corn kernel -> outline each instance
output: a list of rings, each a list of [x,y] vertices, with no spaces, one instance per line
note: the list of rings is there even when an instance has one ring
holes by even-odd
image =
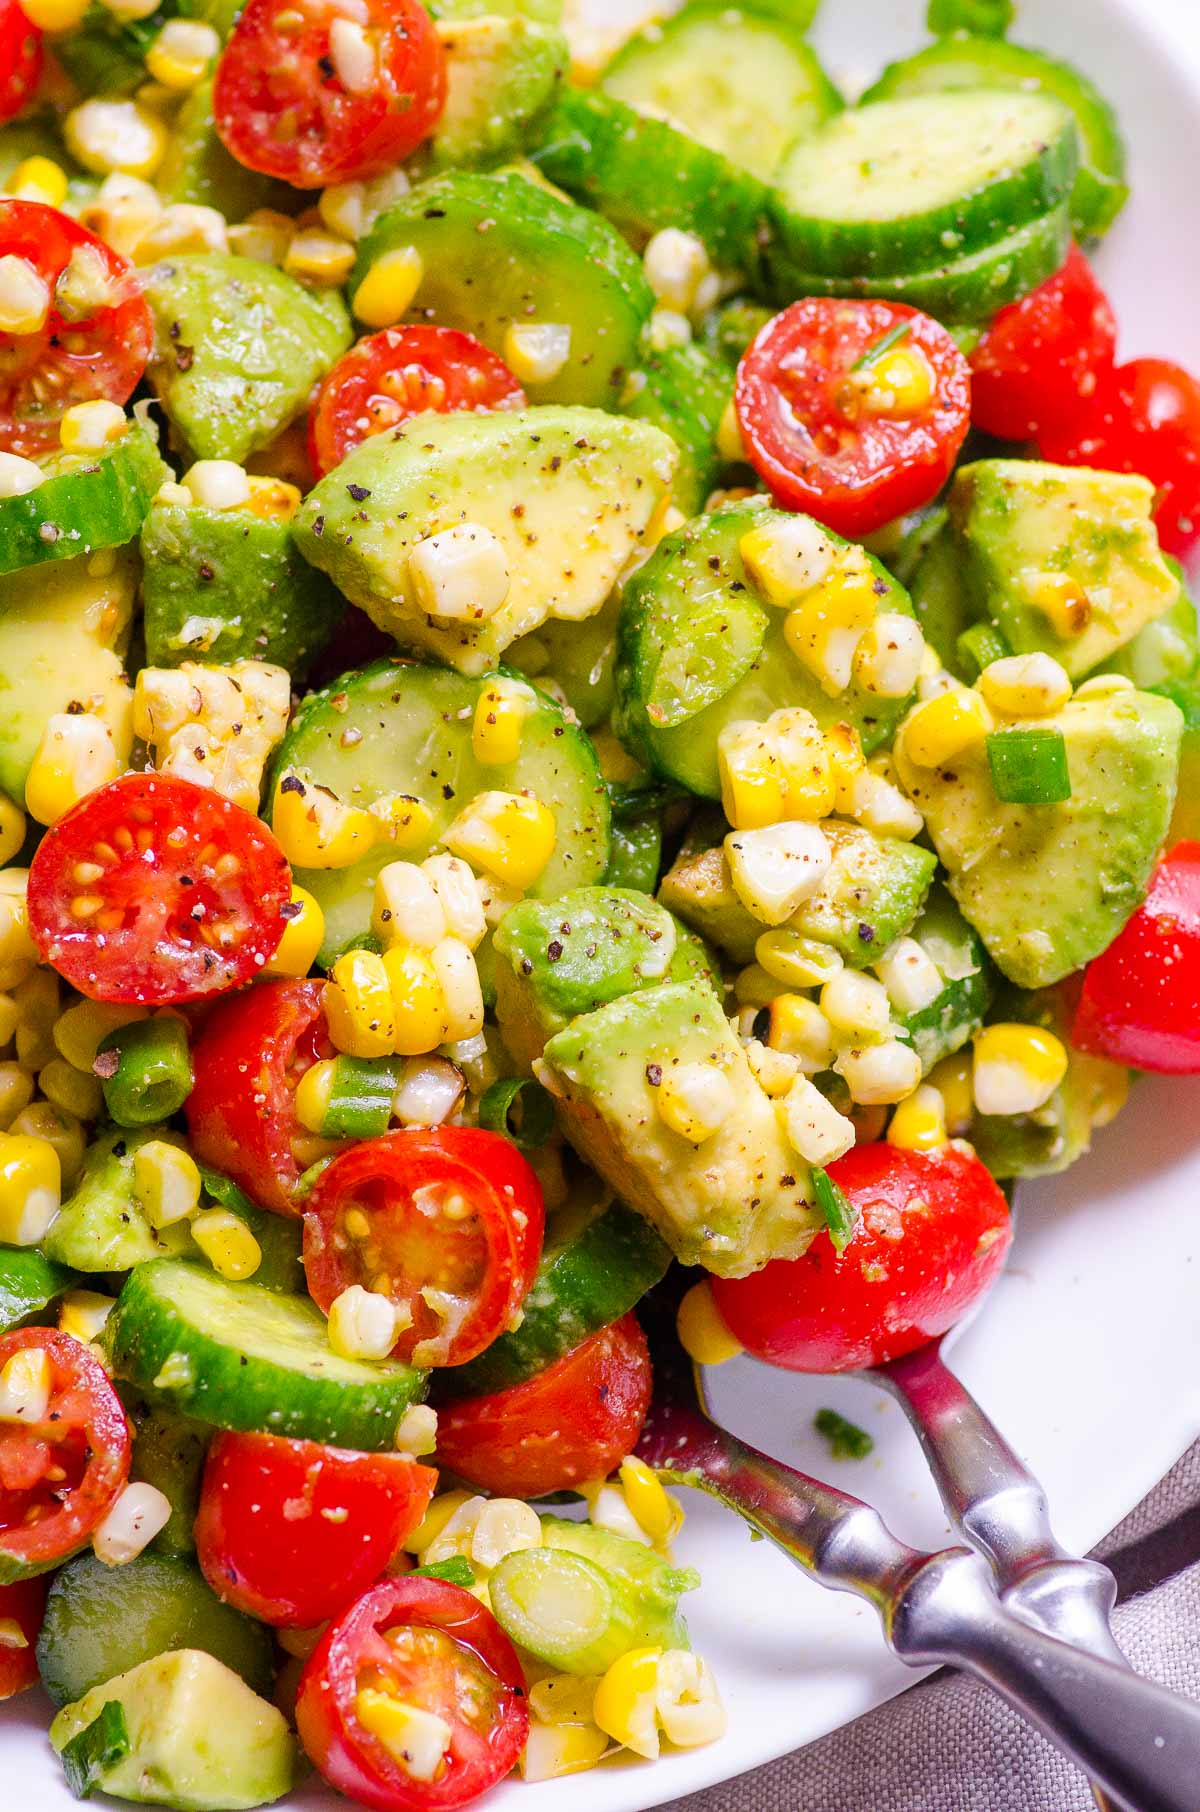
[[[22,1246],[34,1245],[45,1236],[59,1209],[62,1197],[62,1170],[57,1152],[48,1141],[11,1131],[0,1134],[0,1243]]]
[[[822,887],[831,866],[832,854],[828,839],[817,825],[806,822],[787,822],[760,829],[732,832],[724,841],[731,883],[741,903],[759,921],[771,927],[783,924]]]
[[[557,836],[554,814],[538,800],[524,795],[493,791],[478,795],[444,832],[442,840],[448,850],[509,887],[524,891],[541,877],[553,854]]]
[[[1092,620],[1093,608],[1087,594],[1074,576],[1067,572],[1046,571],[1022,574],[1021,589],[1027,605],[1045,615],[1059,640],[1068,641],[1082,634]]]
[[[827,695],[834,698],[846,690],[852,679],[855,653],[862,637],[874,622],[877,602],[875,573],[865,562],[862,570],[846,562],[832,569],[824,581],[785,617],[784,638],[795,657],[812,673]]]
[[[61,35],[72,31],[80,24],[88,6],[88,0],[30,0],[30,5],[21,7],[24,16],[41,31],[52,34]],[[48,201],[47,205],[60,206],[61,199]],[[39,196],[28,199],[44,199]]]
[[[326,1336],[332,1350],[343,1358],[377,1360],[387,1357],[395,1345],[399,1331],[395,1306],[387,1296],[353,1284],[339,1293],[330,1306]]]
[[[921,944],[911,937],[903,937],[892,946],[874,967],[897,1014],[904,1018],[919,1012],[933,1003],[944,990],[945,982],[935,962]]]
[[[786,928],[779,928],[761,933],[755,945],[756,962],[774,980],[794,989],[821,986],[840,972],[844,966],[840,953],[833,947]]]
[[[510,588],[509,562],[502,543],[489,528],[467,521],[431,535],[417,543],[409,557],[409,572],[418,608],[439,621],[474,625],[490,619],[505,604]]]
[[[269,209],[255,210],[244,222],[228,227],[228,242],[232,253],[278,267],[282,266],[289,244],[297,229],[295,223],[290,217]]]
[[[420,865],[406,860],[387,864],[376,877],[372,923],[373,931],[383,944],[402,943],[432,950],[447,934],[445,914],[432,879]]]
[[[596,1690],[593,1713],[597,1726],[617,1742],[649,1760],[657,1760],[660,1749],[657,1715],[658,1672],[662,1651],[659,1647],[629,1650],[606,1671]]]
[[[657,1547],[666,1547],[675,1538],[684,1521],[684,1514],[678,1502],[667,1493],[658,1477],[645,1462],[630,1454],[620,1463],[619,1476],[628,1506],[643,1531]]]
[[[684,1350],[695,1363],[701,1365],[719,1365],[737,1356],[744,1350],[729,1330],[719,1312],[708,1280],[703,1280],[688,1290],[680,1303],[676,1321],[677,1333]]]
[[[240,1281],[252,1277],[261,1266],[263,1254],[260,1244],[243,1219],[231,1211],[219,1207],[199,1212],[191,1221],[192,1237],[218,1274],[230,1280]]]
[[[546,1781],[587,1771],[600,1761],[609,1748],[608,1736],[592,1723],[560,1723],[552,1725],[534,1721],[530,1727],[519,1765],[522,1779],[528,1782]]]
[[[169,134],[163,122],[131,100],[91,97],[68,112],[63,124],[63,134],[68,150],[84,168],[99,174],[113,172],[144,178],[152,177],[161,163],[169,141]]]
[[[821,1010],[837,1032],[861,1042],[877,1042],[887,1037],[891,1021],[891,1008],[887,990],[881,982],[860,972],[843,969],[824,986],[820,1000]]]
[[[115,1304],[115,1298],[85,1289],[67,1291],[59,1302],[58,1328],[87,1344],[97,1340]]]
[[[768,602],[780,608],[788,607],[823,583],[834,564],[834,548],[825,531],[807,516],[796,515],[749,530],[739,541],[739,553],[755,586]]]
[[[337,1070],[336,1059],[318,1060],[306,1069],[293,1093],[293,1106],[297,1121],[308,1131],[319,1136],[323,1136]]]
[[[726,1733],[727,1719],[712,1672],[707,1662],[690,1651],[675,1649],[664,1652],[657,1667],[656,1708],[659,1721],[668,1740],[677,1747],[690,1748],[717,1741]]]
[[[60,164],[47,157],[36,155],[22,161],[12,173],[5,186],[5,193],[17,199],[35,201],[58,209],[66,199],[69,185],[67,175]],[[74,8],[76,0],[65,0],[66,4]],[[28,17],[33,19],[32,10],[23,9]]]
[[[405,1549],[423,1560],[435,1542],[440,1541],[448,1527],[467,1504],[482,1505],[484,1500],[462,1489],[441,1492],[432,1500],[422,1521],[405,1542]],[[459,1549],[452,1549],[442,1558],[449,1558]]]
[[[486,922],[477,884],[469,865],[458,858],[444,854],[428,857],[422,865],[423,871],[433,885],[444,916],[447,934],[460,940],[473,952],[486,935]]]
[[[719,1065],[707,1062],[693,1062],[680,1065],[664,1074],[654,1090],[654,1100],[658,1114],[667,1126],[694,1145],[703,1145],[724,1125],[736,1107],[736,1095],[731,1081]]]
[[[779,1118],[789,1142],[808,1164],[826,1165],[853,1148],[856,1137],[854,1126],[806,1076],[798,1076],[779,1106]]]
[[[653,353],[662,353],[690,345],[693,337],[692,325],[688,315],[662,305],[655,307],[644,329],[644,343]]]
[[[61,1176],[61,1189],[64,1194],[73,1187],[81,1169],[87,1142],[84,1128],[76,1118],[46,1101],[34,1101],[14,1117],[7,1130],[11,1135],[46,1142],[58,1156]]]
[[[1069,1058],[1065,1045],[1054,1033],[1035,1026],[1016,1023],[987,1025],[974,1040],[973,1090],[975,1106],[982,1115],[1015,1115],[1031,1113],[1045,1105],[1066,1076]]]
[[[85,1121],[95,1120],[100,1116],[105,1102],[100,1082],[93,1074],[79,1070],[60,1057],[54,1057],[40,1068],[38,1080],[40,1090],[52,1104]]]
[[[27,829],[25,815],[10,797],[0,792],[0,867],[13,860],[20,850],[25,840]]]
[[[825,731],[825,744],[835,788],[835,807],[838,812],[848,812],[854,783],[867,766],[858,729],[843,720],[831,726]]]
[[[647,281],[658,300],[683,313],[688,314],[694,305],[698,288],[710,268],[705,245],[695,234],[671,226],[654,234],[646,246],[643,261]]]
[[[994,725],[993,717],[980,693],[969,688],[960,688],[937,696],[917,705],[904,721],[900,733],[904,755],[916,765],[927,768],[941,767],[970,751],[981,750]]]
[[[432,1406],[425,1404],[412,1404],[406,1410],[397,1424],[393,1439],[394,1449],[415,1458],[425,1457],[436,1451],[438,1421],[437,1412]]]
[[[35,1090],[35,1076],[18,1062],[9,1061],[0,1063],[0,1130],[8,1128],[16,1117],[32,1102]]]
[[[18,965],[36,964],[41,958],[29,932],[26,893],[28,870],[10,868],[0,872],[0,963],[6,971]],[[7,987],[16,985],[6,978],[2,985]]]
[[[920,1059],[910,1046],[898,1040],[847,1048],[839,1052],[834,1067],[846,1082],[854,1102],[864,1106],[887,1106],[901,1101],[920,1085],[922,1070]]]
[[[433,814],[423,801],[411,794],[393,793],[378,798],[370,805],[370,815],[377,826],[376,837],[388,841],[401,851],[417,848],[428,844],[433,826]]]
[[[49,1413],[53,1382],[52,1368],[46,1351],[40,1346],[29,1346],[16,1351],[0,1371],[0,1422],[18,1422],[33,1423],[45,1421]]]
[[[163,1140],[149,1140],[138,1147],[133,1154],[133,1182],[135,1198],[153,1227],[160,1229],[194,1217],[199,1209],[202,1181],[199,1170],[191,1156],[178,1146]]]
[[[787,781],[778,752],[765,725],[736,722],[725,726],[718,739],[718,758],[723,808],[728,821],[737,830],[761,829],[782,821],[787,815]]]
[[[348,278],[355,262],[354,245],[325,231],[303,230],[292,236],[284,255],[283,267],[286,272],[302,282],[321,288],[340,288]]]
[[[350,867],[378,843],[383,833],[380,823],[370,811],[345,805],[329,790],[290,771],[282,775],[275,789],[271,818],[272,829],[290,863],[299,868],[336,869]]]
[[[424,268],[421,256],[414,247],[399,247],[385,253],[373,264],[356,290],[353,300],[353,313],[368,327],[381,329],[398,323],[412,304],[423,280]]]
[[[850,784],[847,797],[839,799],[838,808],[878,836],[910,841],[924,829],[924,821],[920,812],[896,785],[865,767]]]
[[[441,940],[432,952],[432,964],[444,1001],[447,1032],[442,1042],[457,1043],[471,1038],[482,1032],[485,1014],[481,985],[475,958],[468,946],[455,938],[448,937]]]
[[[779,1099],[787,1094],[800,1070],[800,1066],[794,1056],[776,1051],[751,1035],[744,1044],[747,1061],[761,1088],[771,1099]],[[753,1033],[753,1020],[758,1016],[752,1012],[749,1032]]]
[[[103,719],[90,713],[55,713],[49,718],[26,778],[25,801],[27,811],[37,822],[50,826],[71,810],[83,797],[118,777],[122,767],[110,729]]]
[[[249,479],[243,467],[234,461],[218,459],[196,461],[184,474],[182,482],[197,506],[216,511],[242,508],[248,503],[250,495]]]
[[[304,889],[293,884],[284,931],[277,948],[264,967],[264,976],[307,977],[324,941],[325,925],[323,912],[314,897]]]
[[[895,419],[905,419],[926,411],[934,397],[936,382],[930,361],[918,345],[895,347],[868,364],[848,373],[839,389],[838,398],[840,406],[857,415]]]
[[[19,336],[37,334],[44,328],[49,315],[51,294],[49,286],[31,262],[13,253],[0,256],[0,331]]]
[[[722,460],[730,464],[747,463],[747,456],[735,400],[731,397],[722,414],[714,440],[716,451]]]
[[[517,1498],[492,1498],[481,1508],[471,1536],[470,1558],[478,1566],[486,1570],[494,1569],[508,1553],[527,1551],[540,1547],[543,1539],[541,1520],[529,1504]]]
[[[978,689],[995,714],[1011,717],[1033,717],[1055,714],[1070,699],[1072,687],[1070,678],[1061,664],[1048,654],[1037,652],[1000,659],[989,664],[978,679]]]
[[[389,985],[394,1018],[391,1048],[402,1056],[420,1056],[435,1050],[449,1037],[450,1024],[446,998],[430,951],[406,944],[396,944],[386,951],[382,960]]]
[[[796,1057],[802,1069],[809,1075],[818,1074],[832,1063],[835,1052],[833,1028],[817,1004],[801,995],[786,993],[777,996],[769,1005],[770,1023],[767,1041],[770,1048]]]
[[[371,1058],[392,1054],[397,1048],[396,1006],[389,974],[382,957],[373,952],[358,950],[346,953],[334,964],[323,992],[323,1004],[330,1037],[336,1049],[354,1057]]]
[[[168,20],[161,29],[145,57],[146,68],[153,80],[172,90],[185,92],[197,86],[204,78],[208,68],[220,53],[221,41],[217,32],[211,25],[199,20],[178,18]]]
[[[46,481],[47,473],[36,462],[11,453],[0,453],[0,499],[28,495]]]
[[[147,1017],[146,1009],[136,1006],[105,1003],[82,1000],[62,1012],[54,1022],[53,1039],[58,1053],[76,1069],[91,1072],[100,1044],[110,1033],[126,1025]]]
[[[853,666],[855,676],[865,691],[889,699],[904,699],[916,686],[925,652],[925,643],[920,627],[913,618],[897,612],[884,612],[865,630],[856,647]]]
[[[439,1715],[401,1700],[389,1692],[363,1687],[356,1694],[355,1711],[358,1723],[385,1748],[398,1768],[414,1781],[433,1782],[449,1750],[453,1734],[451,1725]]]
[[[531,688],[520,681],[499,677],[490,682],[478,698],[473,722],[472,749],[477,763],[486,766],[507,765],[519,759],[524,721],[536,706],[536,699]]]
[[[623,1491],[617,1486],[602,1479],[582,1482],[578,1488],[587,1505],[588,1519],[594,1527],[603,1529],[646,1547],[652,1547],[650,1539],[634,1517]]]
[[[109,1566],[124,1565],[136,1558],[165,1527],[172,1513],[172,1503],[160,1489],[148,1483],[134,1482],[125,1486],[102,1521],[93,1532],[92,1545],[97,1559]]]
[[[329,32],[329,53],[339,80],[348,92],[359,95],[369,95],[379,82],[377,51],[371,38],[358,19],[335,14]]]
[[[227,224],[219,211],[207,205],[174,203],[166,207],[138,240],[132,252],[137,265],[147,265],[164,258],[195,253],[226,253],[230,250]]]
[[[937,1088],[927,1083],[920,1086],[896,1106],[887,1133],[887,1142],[900,1149],[924,1152],[940,1149],[948,1140],[945,1105]]]
[[[538,385],[552,382],[565,368],[571,355],[572,333],[569,325],[545,322],[513,323],[506,333],[503,350],[505,361],[520,383]]]
[[[1134,681],[1126,675],[1115,674],[1098,674],[1082,682],[1075,690],[1075,698],[1080,699],[1107,698],[1136,689]]]
[[[959,1137],[967,1133],[973,1116],[972,1059],[970,1051],[962,1050],[943,1059],[929,1074],[928,1083],[937,1090],[941,1098],[949,1137]]]

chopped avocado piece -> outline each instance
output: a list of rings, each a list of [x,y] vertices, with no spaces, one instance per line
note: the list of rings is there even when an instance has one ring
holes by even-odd
[[[166,260],[147,271],[144,288],[155,321],[156,343],[148,373],[180,442],[191,457],[240,461],[268,443],[304,409],[313,387],[351,342],[350,324],[340,293],[306,289],[286,273],[260,262],[223,254],[194,254]]]
[[[368,439],[307,495],[293,529],[301,552],[385,630],[471,676],[487,672],[511,643],[551,618],[578,621],[598,612],[669,490],[677,461],[674,445],[658,429],[589,409],[553,405],[514,413],[425,415],[395,431]],[[420,542],[461,523],[484,528],[501,541],[510,582],[505,602],[483,621],[439,621],[422,611],[412,577],[411,555]]]
[[[946,669],[956,677],[966,680],[969,676],[963,666],[958,648],[959,637],[971,628],[976,619],[963,579],[963,559],[953,533],[945,520],[944,525],[926,545],[908,582],[913,609],[926,640],[936,652]]]
[[[902,736],[893,751],[900,782],[922,812],[958,904],[1003,973],[1019,986],[1038,989],[1084,966],[1112,942],[1142,898],[1169,823],[1175,795],[1183,722],[1179,708],[1165,698],[1129,689],[1109,695],[1071,699],[1057,715],[1028,721],[1038,727],[1059,729],[1065,741],[1072,793],[1066,802],[1038,805],[1001,804],[996,798],[984,751],[956,757],[952,769],[920,768],[907,756]]]
[[[129,1753],[104,1770],[98,1783],[107,1794],[136,1802],[167,1805],[181,1812],[237,1812],[277,1801],[291,1789],[296,1769],[296,1744],[281,1713],[214,1657],[200,1650],[183,1648],[149,1659],[97,1686],[56,1715],[49,1736],[56,1752],[97,1719],[106,1703],[115,1702],[123,1708],[130,1741]]]
[[[903,1022],[926,1075],[941,1059],[961,1049],[982,1025],[994,992],[994,972],[981,939],[961,914],[950,892],[940,883],[934,883],[911,933],[940,971],[944,985],[942,991],[926,1005],[903,1016]]]
[[[122,766],[128,761],[132,740],[132,692],[122,674],[139,572],[136,553],[106,550],[5,576],[0,587],[0,790],[21,801],[27,776],[50,715],[82,708],[101,716],[111,731]]]
[[[514,643],[507,652],[506,662],[542,686],[560,692],[585,729],[592,729],[610,716],[615,695],[616,639],[620,597],[615,592],[598,612],[580,622],[549,619],[535,632]]]
[[[288,186],[265,177],[237,162],[218,137],[212,113],[213,81],[211,77],[188,93],[174,120],[166,155],[154,179],[159,193],[166,204],[184,203],[214,207],[229,221],[240,221],[260,207],[289,211],[295,205],[295,193]],[[144,79],[144,68],[138,78]]]
[[[876,962],[889,945],[910,930],[934,875],[936,861],[931,852],[915,844],[877,836],[862,827],[840,820],[827,820],[821,826],[831,846],[832,865],[821,887],[788,923],[798,933],[835,947],[849,966],[863,969]],[[713,815],[701,813],[659,891],[661,902],[702,936],[721,946],[738,963],[753,962],[755,943],[766,927],[745,908],[734,890],[721,840],[727,827]]]
[[[126,1271],[145,1260],[195,1251],[186,1220],[158,1230],[152,1227],[134,1192],[134,1153],[143,1143],[164,1137],[182,1143],[162,1126],[132,1130],[118,1129],[100,1137],[88,1149],[81,1177],[59,1213],[43,1243],[48,1257],[84,1272]]]
[[[664,982],[714,982],[712,966],[702,944],[649,895],[608,886],[578,889],[550,902],[526,899],[506,914],[495,934],[497,1014],[507,1047],[525,1065],[539,1056],[546,1040],[575,1019],[629,993]]]
[[[711,987],[694,982],[661,984],[638,991],[577,1019],[547,1042],[538,1074],[558,1097],[564,1130],[581,1154],[625,1202],[647,1218],[683,1263],[701,1265],[722,1276],[742,1276],[776,1258],[798,1256],[823,1222],[813,1204],[809,1168],[785,1139],[773,1102],[760,1087]],[[736,1103],[725,1122],[698,1147],[666,1123],[656,1105],[656,1090],[673,1070],[684,1064],[717,1065],[732,1085]]]
[[[559,29],[495,11],[475,18],[445,21],[438,30],[447,61],[447,101],[429,146],[433,168],[487,165],[519,151],[537,121],[553,101],[570,61],[567,41]]]
[[[1129,678],[1141,689],[1154,690],[1188,680],[1200,663],[1200,625],[1195,602],[1187,591],[1183,570],[1175,560],[1166,556],[1166,564],[1180,581],[1180,594],[1175,604],[1143,628],[1131,641],[1098,668],[1098,672],[1119,674]]]
[[[188,659],[223,665],[242,659],[257,659],[280,665],[299,675],[328,643],[345,611],[344,601],[327,579],[298,554],[287,521],[261,517],[245,510],[216,510],[156,502],[142,527],[144,627],[147,665],[173,667]]]
[[[1152,516],[1155,489],[1142,477],[1023,460],[997,459],[979,461],[960,469],[950,490],[949,509],[966,581],[978,616],[995,623],[1015,653],[1046,651],[1059,660],[1073,678],[1082,677],[1130,641],[1148,623],[1164,614],[1179,598],[1179,581],[1162,556]]]
[[[194,1526],[199,1504],[202,1474],[212,1428],[181,1415],[165,1404],[154,1403],[124,1383],[118,1388],[134,1430],[130,1478],[150,1484],[163,1492],[171,1504],[171,1518],[151,1545],[154,1551],[164,1554],[192,1554],[195,1549]]]

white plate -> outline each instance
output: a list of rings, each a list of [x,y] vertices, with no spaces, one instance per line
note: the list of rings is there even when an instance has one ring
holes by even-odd
[[[1081,1550],[1091,1546],[1143,1497],[1200,1432],[1200,1213],[1200,1084],[1146,1082],[1091,1157],[1065,1177],[1024,1191],[1022,1226],[1010,1268],[956,1354],[955,1364],[1047,1487],[1060,1536]],[[690,1491],[678,1557],[702,1570],[705,1586],[686,1604],[695,1647],[714,1661],[730,1714],[730,1732],[718,1746],[651,1764],[617,1763],[565,1783],[502,1786],[485,1804],[503,1812],[636,1812],[747,1771],[852,1720],[910,1684],[913,1676],[885,1654],[873,1613],[857,1601],[814,1587],[766,1542],[753,1543],[737,1519]],[[1078,61],[1116,100],[1131,142],[1134,201],[1102,252],[1101,269],[1121,319],[1123,355],[1157,352],[1200,368],[1200,205],[1191,164],[1200,99],[1200,26],[1191,0],[1023,0],[1020,36]],[[916,1444],[895,1405],[858,1383],[785,1378],[741,1360],[715,1376],[716,1409],[729,1424],[764,1449],[872,1499],[903,1539],[941,1546],[948,1532]],[[818,41],[836,74],[868,78],[888,59],[921,44],[924,0],[825,0]],[[40,1694],[27,1694],[0,1710],[7,1804],[27,1812],[68,1812],[74,1805],[45,1737],[49,1709]],[[809,1428],[814,1410],[829,1403],[871,1429],[877,1448],[868,1463],[835,1465]],[[312,1786],[287,1802],[293,1812],[331,1812],[347,1803]],[[607,23],[639,0],[590,0]]]

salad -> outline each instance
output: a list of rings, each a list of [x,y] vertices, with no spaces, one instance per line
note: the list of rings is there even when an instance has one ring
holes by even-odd
[[[1200,384],[1163,359],[1118,362],[1117,325],[1089,258],[1127,199],[1113,110],[1080,71],[1009,38],[1009,0],[930,0],[930,40],[851,100],[814,54],[808,0],[693,0],[588,62],[543,0],[0,0],[0,1684],[0,1698],[41,1682],[69,1789],[204,1812],[271,1804],[307,1769],[378,1812],[452,1812],[517,1769],[530,1782],[720,1739],[720,1685],[688,1639],[680,1506],[636,1452],[653,1385],[639,1305],[652,1290],[689,1355],[829,1374],[886,1361],[947,1330],[998,1276],[1011,1244],[1007,1186],[1072,1165],[1122,1106],[1134,1071],[1200,1072],[1200,635],[1182,564],[1200,541]],[[829,1410],[817,1419],[839,1455],[862,1455],[870,1439]]]

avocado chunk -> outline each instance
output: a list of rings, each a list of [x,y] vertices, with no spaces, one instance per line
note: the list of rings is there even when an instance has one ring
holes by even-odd
[[[229,221],[240,221],[257,209],[269,207],[288,211],[295,203],[295,193],[288,186],[265,177],[237,162],[218,137],[212,111],[213,81],[211,77],[191,91],[176,114],[166,155],[155,177],[157,190],[166,204],[184,203],[214,207]],[[137,81],[144,80],[144,66],[138,65]]]
[[[518,16],[505,16],[497,10],[474,18],[442,22],[438,30],[447,61],[447,100],[429,147],[433,169],[486,165],[517,153],[555,97],[569,63],[569,47],[561,30]]]
[[[297,1758],[296,1744],[280,1711],[253,1692],[234,1672],[202,1650],[183,1648],[145,1661],[98,1686],[59,1712],[51,1727],[50,1740],[57,1752],[96,1720],[107,1702],[117,1702],[123,1709],[130,1742],[129,1752],[104,1770],[98,1784],[105,1793],[135,1802],[167,1805],[181,1812],[239,1812],[281,1799],[293,1785]]]
[[[832,864],[822,885],[789,922],[789,929],[836,948],[850,967],[865,968],[876,962],[891,943],[911,929],[937,868],[934,854],[918,845],[876,835],[848,821],[828,820],[820,825],[831,846]],[[727,826],[714,814],[700,813],[659,891],[660,901],[699,934],[722,947],[740,965],[754,961],[755,943],[766,927],[745,908],[733,888],[722,842]]]
[[[1179,582],[1162,555],[1152,517],[1154,490],[1149,481],[1137,476],[999,458],[961,467],[950,490],[949,507],[965,578],[977,615],[996,624],[1014,653],[1045,651],[1057,658],[1073,678],[1082,677],[1130,641],[1147,624],[1167,611],[1179,597]]]
[[[128,761],[132,742],[132,693],[124,677],[123,666],[139,572],[136,553],[106,551],[23,570],[0,579],[0,790],[21,801],[26,778],[50,716],[79,708],[99,715],[110,728],[122,766]]]
[[[660,984],[634,992],[575,1020],[547,1042],[538,1074],[558,1098],[564,1132],[623,1201],[643,1214],[684,1264],[700,1264],[723,1277],[749,1274],[774,1258],[800,1255],[824,1220],[813,1205],[810,1170],[786,1140],[773,1103],[759,1085],[711,987],[696,982]],[[698,1147],[670,1127],[656,1108],[655,1091],[677,1066],[694,1063],[718,1065],[732,1085],[737,1105],[716,1132]]]
[[[180,1255],[195,1249],[186,1220],[158,1230],[152,1227],[134,1193],[134,1152],[147,1141],[168,1138],[180,1143],[164,1126],[133,1130],[118,1129],[97,1139],[88,1149],[80,1179],[65,1202],[43,1243],[48,1256],[77,1270],[90,1273],[124,1271],[151,1258]]]
[[[702,944],[651,897],[634,891],[608,886],[578,889],[551,902],[526,899],[506,914],[495,934],[497,1015],[508,1050],[525,1065],[539,1056],[546,1041],[573,1020],[636,990],[666,982],[714,983],[713,969]]]
[[[546,620],[537,631],[511,645],[505,661],[535,682],[551,682],[560,691],[584,728],[589,730],[609,718],[615,695],[616,642],[619,595],[615,592],[596,614],[581,621]]]
[[[246,510],[217,510],[155,502],[142,527],[144,629],[147,665],[166,668],[197,659],[216,665],[254,658],[277,664],[300,675],[329,642],[345,611],[344,602],[329,581],[298,554],[287,521],[260,517]]]
[[[260,262],[224,254],[194,254],[162,262],[145,273],[145,293],[154,317],[156,340],[148,374],[184,450],[194,458],[244,461],[248,454],[266,445],[304,409],[313,387],[351,342],[350,322],[338,292],[307,290],[284,272]]]
[[[1117,673],[1129,678],[1142,690],[1153,690],[1188,681],[1200,663],[1200,625],[1195,602],[1187,590],[1184,572],[1178,562],[1167,555],[1165,563],[1180,582],[1180,592],[1175,604],[1148,624],[1126,645],[1096,670],[1102,673]]]
[[[300,551],[385,631],[473,677],[489,670],[510,643],[551,619],[579,621],[599,611],[669,491],[677,460],[674,446],[660,430],[589,409],[549,406],[515,413],[428,415],[363,443],[308,494],[293,528]],[[501,543],[509,570],[508,596],[495,613],[479,622],[442,622],[422,612],[412,578],[411,555],[421,541],[463,522],[489,530]]]
[[[922,812],[958,904],[1004,975],[1026,989],[1046,986],[1082,967],[1112,942],[1142,898],[1169,824],[1175,796],[1183,722],[1178,706],[1154,694],[1129,690],[1070,700],[1058,714],[1011,726],[1060,730],[1065,743],[1072,795],[1065,802],[1042,805],[1007,805],[996,799],[984,750],[955,758],[953,769],[922,768],[910,761],[901,736],[894,752],[899,781]]]

